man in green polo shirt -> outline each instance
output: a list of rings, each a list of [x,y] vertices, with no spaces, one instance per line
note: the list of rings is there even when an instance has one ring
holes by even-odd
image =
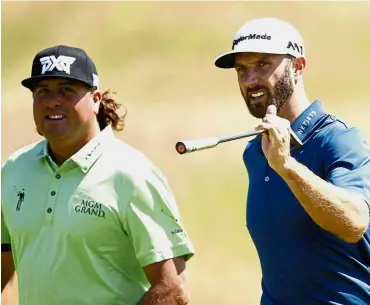
[[[180,220],[175,200],[165,178],[156,166],[141,153],[114,136],[113,130],[123,129],[123,117],[117,114],[118,103],[107,93],[101,94],[98,88],[98,77],[95,66],[91,59],[83,50],[66,46],[55,46],[39,52],[34,58],[31,77],[22,81],[23,85],[31,90],[33,95],[33,112],[37,131],[46,139],[20,149],[8,158],[2,169],[2,291],[15,269],[18,277],[19,305],[97,304],[102,305],[180,305],[188,303],[189,297],[184,283],[186,262],[195,252]]]

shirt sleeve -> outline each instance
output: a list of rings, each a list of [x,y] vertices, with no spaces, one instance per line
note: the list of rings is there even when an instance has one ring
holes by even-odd
[[[370,198],[370,147],[365,138],[357,128],[349,128],[347,129],[343,129],[332,135],[326,146],[325,153],[325,165],[327,181],[337,186],[342,187],[351,191],[355,191],[363,195],[364,199],[369,206]]]
[[[180,217],[175,199],[167,183],[165,178],[158,169],[153,168],[141,178],[134,182],[135,188],[131,199],[124,214],[124,227],[133,245],[136,256],[142,267],[151,264],[176,257],[182,256],[187,260],[195,253],[191,242],[181,222]]]

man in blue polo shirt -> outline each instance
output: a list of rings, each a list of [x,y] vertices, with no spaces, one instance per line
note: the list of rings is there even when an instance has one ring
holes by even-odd
[[[306,64],[305,48],[301,36],[293,26],[276,18],[260,18],[248,22],[241,27],[234,37],[232,51],[218,57],[214,64],[220,68],[235,68],[242,95],[251,114],[263,121],[255,128],[267,131],[248,143],[243,156],[249,178],[249,186],[247,202],[247,226],[257,250],[262,267],[262,305],[312,305],[325,304],[370,305],[370,231],[369,227],[370,177],[370,148],[360,131],[325,111],[320,101],[310,102],[305,92],[302,75]],[[304,144],[296,147],[289,137],[291,128]]]

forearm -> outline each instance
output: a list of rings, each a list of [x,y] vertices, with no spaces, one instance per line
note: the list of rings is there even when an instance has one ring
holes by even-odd
[[[8,284],[8,283],[14,280],[15,270],[12,253],[11,251],[5,251],[3,252],[1,254],[1,289],[2,293],[4,289]],[[4,244],[3,246],[2,244],[2,251],[3,251],[3,247],[5,248]]]
[[[290,157],[281,169],[277,171],[287,184],[300,203],[316,224],[340,238],[348,242],[357,242],[366,230],[369,223],[369,211],[363,197],[354,193],[326,182],[294,159]]]
[[[146,293],[137,305],[185,305],[189,303],[189,298],[186,292],[180,287],[169,287],[164,284],[158,284],[152,286]]]
[[[2,272],[1,279],[1,291],[3,292],[5,288],[5,287],[9,286],[9,285],[13,280],[14,282],[14,273],[10,274],[4,274],[4,272]]]
[[[2,289],[1,298],[1,304],[6,305],[13,305],[18,304],[18,291],[17,278],[15,272],[13,275],[6,284],[4,288]]]

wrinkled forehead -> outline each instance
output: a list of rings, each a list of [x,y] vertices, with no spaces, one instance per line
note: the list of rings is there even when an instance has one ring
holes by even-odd
[[[286,56],[285,55],[277,54],[260,53],[248,52],[241,52],[235,54],[234,57],[235,66],[240,65],[244,65],[258,61],[265,60],[269,60],[278,62],[283,60]]]
[[[35,84],[34,89],[41,87],[57,87],[69,85],[72,86],[80,87],[84,87],[88,88],[88,86],[78,81],[64,78],[60,77],[53,77],[49,78],[45,78],[41,80]]]

